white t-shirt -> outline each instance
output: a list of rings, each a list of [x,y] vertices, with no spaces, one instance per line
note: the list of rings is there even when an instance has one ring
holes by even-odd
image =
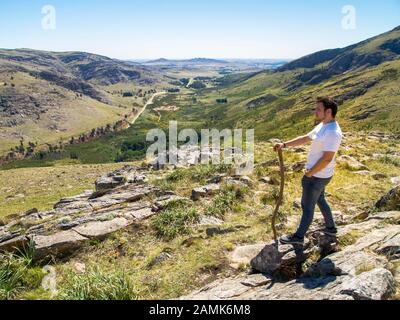
[[[339,150],[342,140],[343,134],[339,125],[336,121],[324,125],[322,122],[307,135],[312,141],[311,147],[308,156],[308,160],[306,165],[306,169],[309,170],[313,168],[316,164],[323,156],[324,152],[336,152]],[[320,178],[330,178],[334,175],[334,171],[335,157],[330,164],[325,168],[313,176]]]

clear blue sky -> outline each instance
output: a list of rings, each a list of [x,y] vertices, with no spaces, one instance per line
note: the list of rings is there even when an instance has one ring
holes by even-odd
[[[0,48],[29,48],[56,51],[86,51],[123,59],[154,58],[187,58],[198,57],[221,58],[295,58],[326,48],[342,47],[390,30],[400,24],[400,0],[371,1],[367,0],[305,0],[301,1],[289,0],[270,1],[264,0],[122,0],[0,0]],[[42,7],[49,4],[56,8],[56,30],[42,30]],[[342,28],[342,7],[349,4],[356,8],[356,30],[346,30]]]

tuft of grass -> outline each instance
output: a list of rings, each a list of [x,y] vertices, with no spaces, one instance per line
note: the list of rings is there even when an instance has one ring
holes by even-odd
[[[235,185],[229,185],[224,187],[218,195],[213,199],[211,203],[206,210],[206,214],[209,215],[218,217],[222,218],[227,212],[233,208],[237,200],[243,200],[245,196],[249,190],[247,187],[242,187]]]
[[[386,155],[380,158],[380,161],[385,164],[392,165],[396,167],[400,167],[400,159]]]
[[[199,214],[195,208],[191,208],[187,203],[183,202],[172,202],[160,213],[152,220],[152,226],[155,231],[157,236],[165,239],[170,240],[181,234],[185,234],[189,233],[190,227],[192,225],[199,220]]]
[[[17,298],[20,293],[40,288],[41,281],[44,275],[40,267],[34,266],[30,257],[26,255],[21,257],[21,256],[15,254],[9,253],[0,255],[0,300],[8,300]]]
[[[68,274],[64,283],[63,282],[57,298],[64,300],[137,300],[139,296],[139,292],[125,272],[121,271],[117,271],[108,273],[97,267],[93,267],[83,275],[77,275],[73,273]]]

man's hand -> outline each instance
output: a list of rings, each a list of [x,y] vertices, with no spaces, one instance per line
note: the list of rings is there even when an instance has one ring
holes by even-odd
[[[285,144],[283,143],[277,143],[279,144],[275,144],[274,149],[275,153],[276,152],[280,150],[283,150],[285,148]]]
[[[311,170],[307,170],[306,168],[305,172],[305,176],[309,178],[313,177],[314,174],[313,173]]]

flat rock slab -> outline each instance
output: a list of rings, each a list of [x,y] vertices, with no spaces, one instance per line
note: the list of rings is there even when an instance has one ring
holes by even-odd
[[[18,236],[5,241],[4,241],[0,243],[0,252],[14,252],[18,250],[19,249],[21,249],[28,244],[29,240],[26,236]]]
[[[66,254],[72,252],[80,247],[89,239],[85,237],[72,230],[69,230],[56,233],[52,235],[46,236],[39,235],[32,238],[34,244],[35,250],[35,258],[40,259],[45,257],[51,255],[57,256]]]
[[[148,218],[154,215],[155,213],[152,209],[151,207],[146,207],[138,210],[130,211],[129,210],[129,215],[136,220],[143,220]]]
[[[253,287],[253,288],[263,286],[268,284],[272,282],[272,278],[269,277],[262,274],[254,274],[247,276],[243,281],[242,279],[241,284],[246,286]]]
[[[234,300],[240,298],[240,296],[253,289],[252,287],[242,284],[241,281],[246,279],[231,279],[227,278],[229,279],[218,280],[191,294],[187,296],[181,297],[180,300]]]
[[[101,239],[110,234],[126,227],[131,223],[125,218],[117,218],[109,221],[101,221],[91,222],[87,224],[77,227],[73,228],[74,231],[84,237]]]

